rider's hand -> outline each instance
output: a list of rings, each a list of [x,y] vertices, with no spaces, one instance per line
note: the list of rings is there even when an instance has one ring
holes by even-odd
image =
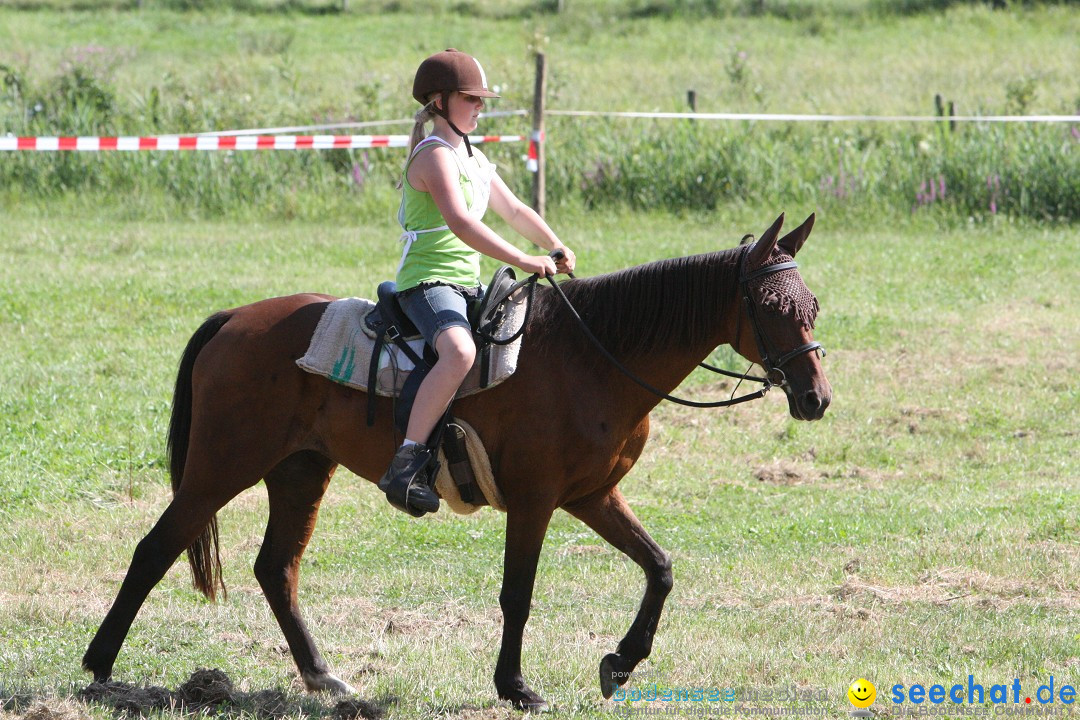
[[[561,245],[555,249],[561,251],[563,256],[556,264],[559,273],[569,274],[574,272],[576,264],[576,257],[573,251],[568,247]]]
[[[517,264],[519,268],[528,273],[536,273],[543,277],[550,275],[553,276],[558,272],[555,262],[549,257],[545,255],[537,256],[523,256]]]

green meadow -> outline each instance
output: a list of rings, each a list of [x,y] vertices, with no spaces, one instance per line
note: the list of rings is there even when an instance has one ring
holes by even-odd
[[[621,488],[650,534],[673,556],[675,581],[652,653],[628,688],[737,688],[746,695],[792,688],[826,697],[823,717],[847,716],[846,688],[859,677],[877,685],[876,715],[896,716],[891,688],[965,683],[1080,686],[1080,391],[1078,142],[1068,124],[1040,127],[737,124],[550,118],[549,222],[578,253],[581,276],[733,245],[786,211],[789,227],[817,211],[815,230],[799,257],[801,273],[822,304],[815,337],[825,344],[834,402],[820,423],[795,422],[780,394],[722,411],[657,406],[649,446]],[[1080,7],[1067,3],[1042,5],[929,2],[574,2],[530,2],[286,4],[12,2],[0,0],[0,131],[21,134],[143,134],[406,117],[412,68],[433,48],[456,46],[478,54],[505,97],[496,110],[529,106],[534,49],[548,53],[551,109],[684,110],[688,88],[697,90],[699,111],[933,114],[935,92],[966,113],[1074,114],[1080,107]],[[397,267],[394,182],[401,151],[0,156],[0,717],[113,718],[125,707],[78,698],[89,681],[78,662],[118,590],[135,546],[169,502],[165,440],[177,360],[189,336],[212,311],[303,290],[368,297]],[[302,568],[300,598],[314,637],[334,671],[357,689],[367,714],[396,718],[513,718],[521,714],[498,702],[491,679],[498,650],[504,516],[489,509],[463,519],[444,510],[419,522],[393,510],[372,485],[342,470],[332,482]],[[191,589],[186,563],[179,562],[147,599],[119,656],[115,680],[176,690],[200,667],[220,670],[233,680],[237,701],[197,710],[151,709],[132,698],[128,715],[353,718],[335,698],[306,694],[251,570],[266,525],[266,492],[257,485],[219,513],[227,599],[212,605]],[[645,586],[638,568],[573,518],[557,512],[547,536],[525,638],[523,674],[560,717],[608,718],[660,704],[601,699],[596,667],[629,628]],[[489,147],[509,183],[527,194],[522,145]],[[695,374],[679,390],[699,400],[725,397],[732,386]],[[527,133],[525,118],[502,118],[484,130]],[[919,183],[943,179],[947,192],[928,201]],[[689,718],[703,703],[661,704]],[[742,368],[733,353],[721,348],[713,360]]]

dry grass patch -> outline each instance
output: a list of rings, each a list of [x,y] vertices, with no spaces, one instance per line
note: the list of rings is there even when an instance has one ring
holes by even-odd
[[[993,576],[981,571],[957,568],[946,568],[924,574],[916,584],[889,586],[867,582],[850,575],[836,591],[836,596],[843,602],[868,602],[875,605],[902,605],[925,603],[940,606],[956,602],[1000,610],[1019,605],[1038,607],[1067,612],[1080,611],[1080,592],[1062,587],[1048,588],[1029,581]]]
[[[87,720],[91,717],[84,706],[70,699],[56,699],[54,700],[35,700],[21,715],[0,710],[0,718],[20,718],[24,720]]]
[[[561,548],[555,553],[556,557],[562,558],[579,556],[612,554],[616,552],[612,546],[593,544],[585,544],[583,545],[572,545]]]
[[[320,625],[350,632],[363,631],[375,635],[401,635],[427,639],[451,637],[468,628],[475,628],[485,634],[489,628],[501,628],[501,612],[497,607],[471,608],[458,601],[450,601],[440,604],[430,604],[410,609],[380,606],[367,597],[342,595],[335,601],[333,611],[320,614]]]

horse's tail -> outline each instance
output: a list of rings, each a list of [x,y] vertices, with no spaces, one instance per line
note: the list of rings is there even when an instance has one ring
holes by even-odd
[[[167,451],[173,494],[177,492],[183,479],[189,443],[193,409],[193,392],[192,387],[193,367],[200,352],[230,318],[231,314],[224,311],[210,316],[191,337],[182,355],[175,387],[167,443]],[[216,514],[187,551],[194,587],[211,600],[216,600],[217,586],[225,594],[219,550],[217,521]]]

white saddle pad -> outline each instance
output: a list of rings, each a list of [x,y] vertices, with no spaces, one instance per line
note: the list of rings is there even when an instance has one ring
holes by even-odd
[[[316,328],[307,351],[296,363],[302,369],[356,389],[367,391],[369,367],[375,341],[363,320],[376,305],[373,301],[355,297],[336,300],[329,303]],[[392,343],[385,343],[380,354],[375,393],[382,396],[396,397],[414,366],[405,354]],[[488,387],[493,387],[508,378],[516,369],[521,337],[507,345],[491,345]],[[527,296],[522,288],[513,294],[507,304],[505,320],[494,334],[495,338],[502,340],[510,337],[519,330],[524,320]],[[480,353],[458,392],[457,398],[473,394],[487,388],[480,388]],[[417,354],[422,354],[423,339],[410,342]]]

